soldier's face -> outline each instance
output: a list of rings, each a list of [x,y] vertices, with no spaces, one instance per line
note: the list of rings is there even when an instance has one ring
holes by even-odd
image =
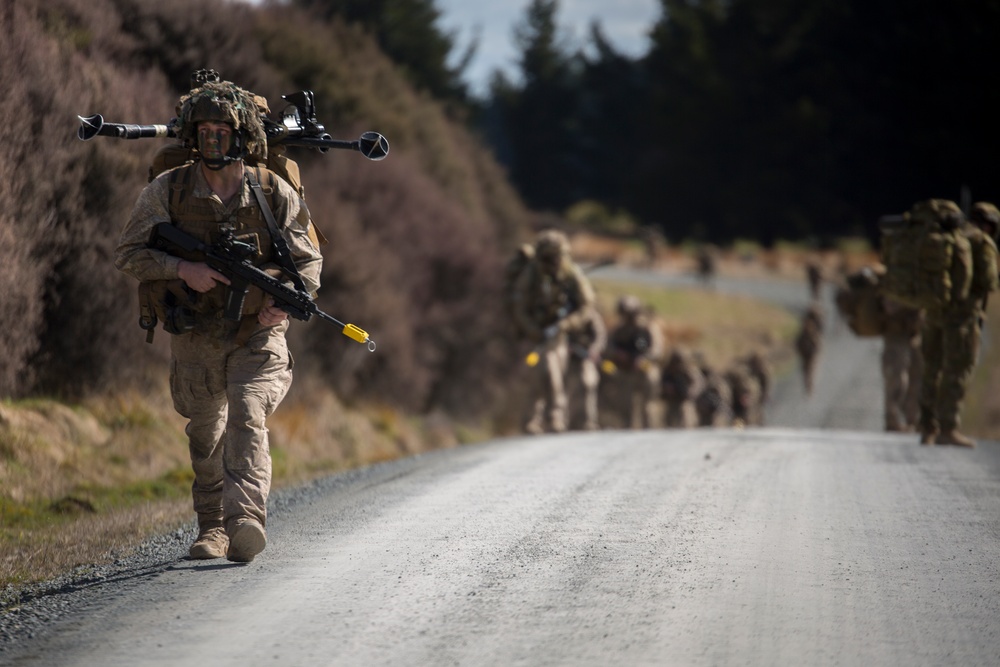
[[[227,155],[232,145],[233,129],[228,123],[212,121],[203,121],[198,124],[197,132],[198,140],[198,149],[202,156],[208,159],[220,159]]]
[[[557,272],[561,263],[561,258],[558,254],[554,256],[547,255],[539,257],[540,265],[544,272],[550,275],[555,275]]]

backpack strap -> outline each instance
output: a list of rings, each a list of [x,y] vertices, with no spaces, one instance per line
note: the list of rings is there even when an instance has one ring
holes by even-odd
[[[261,172],[259,167],[245,169],[246,178],[266,221],[272,240],[273,250],[276,262],[290,277],[295,287],[300,291],[306,291],[301,277],[291,258],[289,249],[285,240],[278,227],[271,209],[266,200],[265,195],[259,181]]]
[[[168,175],[168,187],[169,207],[168,211],[172,224],[178,214],[190,193],[192,173],[192,165],[188,164],[181,167],[171,170]]]

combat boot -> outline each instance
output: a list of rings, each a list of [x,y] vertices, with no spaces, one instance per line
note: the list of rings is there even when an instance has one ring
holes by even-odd
[[[229,539],[223,527],[220,525],[211,527],[204,527],[200,529],[199,534],[196,540],[190,548],[189,554],[192,559],[211,559],[220,558],[226,556],[228,545],[229,547]]]
[[[962,434],[956,429],[947,429],[936,437],[936,444],[941,445],[952,445],[972,448],[976,446],[975,441]]]
[[[243,516],[230,521],[227,531],[229,538],[229,545],[226,556],[229,561],[249,563],[265,548],[267,540],[264,528],[257,520],[250,517]]]
[[[937,437],[938,433],[936,429],[922,429],[920,443],[921,445],[930,446],[934,445]]]

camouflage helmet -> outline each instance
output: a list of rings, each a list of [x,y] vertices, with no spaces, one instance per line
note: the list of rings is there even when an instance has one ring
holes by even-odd
[[[971,206],[969,217],[970,221],[978,225],[988,225],[992,228],[991,235],[995,238],[1000,232],[1000,212],[994,204],[987,202],[976,202]]]
[[[638,297],[631,295],[624,295],[619,298],[617,305],[617,312],[624,317],[635,317],[641,314],[642,305]]]
[[[939,225],[945,229],[955,229],[962,221],[964,217],[962,211],[956,203],[950,200],[940,199],[929,199],[915,203],[909,214],[909,218],[913,223]]]
[[[266,135],[260,117],[259,106],[253,94],[228,81],[214,82],[210,81],[181,98],[177,135],[183,140],[193,145],[197,143],[196,132],[197,123],[204,121],[215,121],[229,123],[241,141],[242,157],[251,153],[260,156],[266,156]]]
[[[535,241],[535,256],[542,262],[553,264],[560,262],[565,257],[569,256],[569,240],[566,235],[559,231],[554,229],[548,229],[539,234]]]
[[[537,238],[535,244],[535,256],[540,260],[544,262],[554,262],[561,259],[569,254],[569,241],[565,234],[556,230],[547,230],[540,233]]]

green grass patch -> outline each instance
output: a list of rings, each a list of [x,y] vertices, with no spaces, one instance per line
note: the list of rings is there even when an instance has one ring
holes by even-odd
[[[0,496],[0,533],[5,539],[24,530],[54,528],[86,514],[101,514],[153,501],[185,498],[189,495],[194,476],[190,469],[175,469],[154,480],[137,481],[120,487],[102,487],[90,485],[78,485],[72,492],[57,499],[37,499],[21,502]]]

